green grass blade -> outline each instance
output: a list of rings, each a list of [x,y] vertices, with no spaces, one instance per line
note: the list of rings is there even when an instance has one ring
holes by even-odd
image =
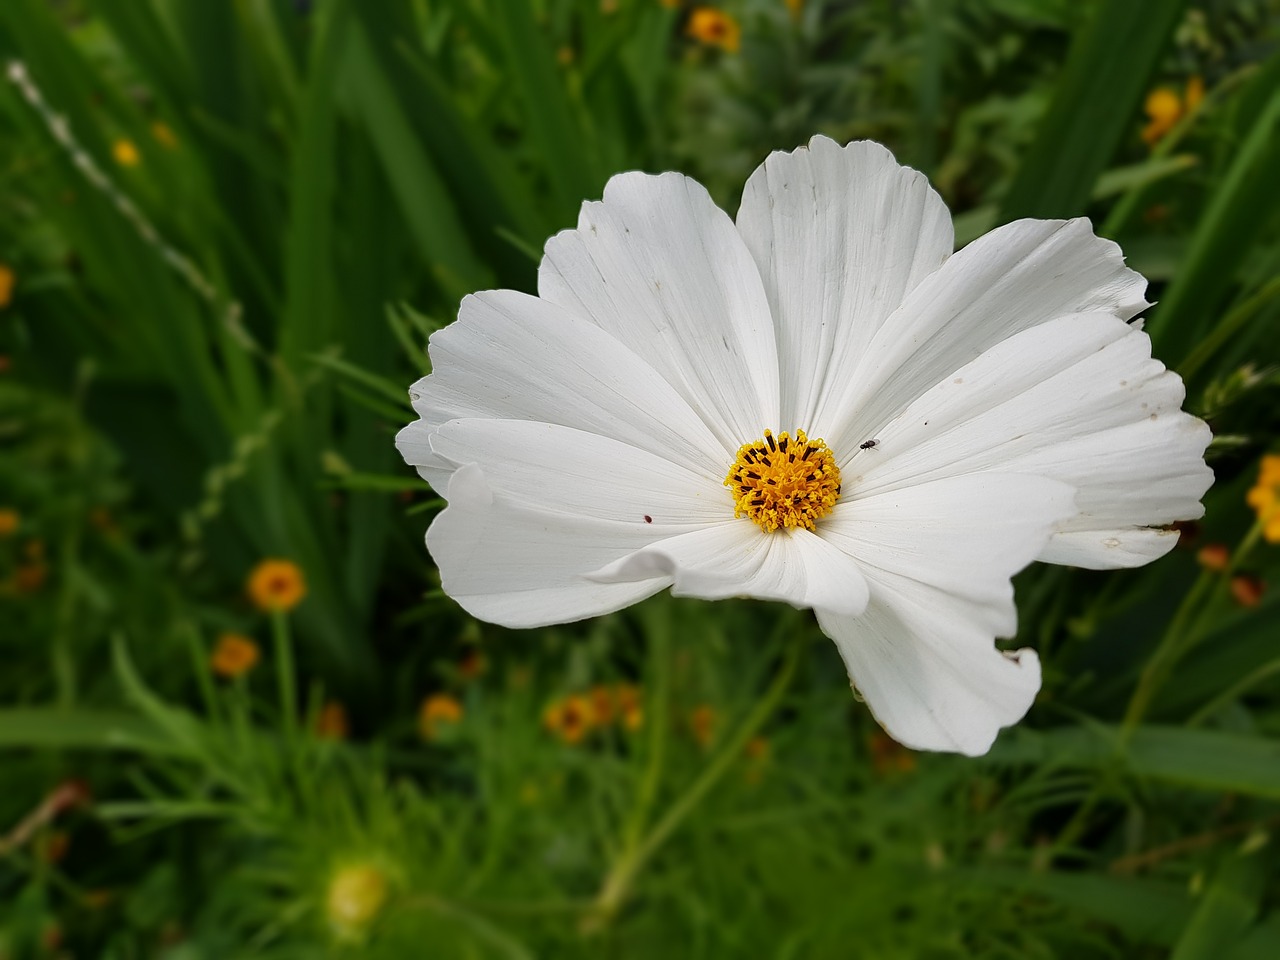
[[[1026,217],[1071,217],[1083,213],[1096,180],[1109,165],[1134,116],[1160,54],[1185,5],[1185,0],[1162,0],[1156,3],[1136,3],[1131,0],[1106,0],[1072,46],[1049,109],[1001,207],[1000,222]]]

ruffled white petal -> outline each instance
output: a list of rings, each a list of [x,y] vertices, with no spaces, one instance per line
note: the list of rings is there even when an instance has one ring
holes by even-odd
[[[832,392],[810,429],[834,447],[851,449],[871,437],[913,400],[987,350],[1016,333],[1068,314],[1102,312],[1127,320],[1146,307],[1144,278],[1125,267],[1117,245],[1096,237],[1087,219],[1066,221],[1021,220],[999,228],[968,245],[920,283],[878,331],[855,367],[845,372],[842,391]]]
[[[736,223],[761,272],[776,326],[781,377],[781,426],[809,429],[830,394],[843,392],[844,379],[888,316],[900,306],[906,295],[950,256],[954,241],[950,213],[921,173],[898,165],[888,149],[867,140],[842,147],[827,137],[816,136],[806,148],[771,154],[747,181]]]
[[[1051,535],[1056,523],[1074,511],[1071,487],[1042,477],[976,473],[856,498],[841,503],[822,529],[823,538],[857,559],[871,589],[866,612],[855,617],[818,610],[819,623],[837,645],[854,685],[890,736],[911,747],[978,755],[987,752],[999,729],[1020,720],[1033,701],[1040,684],[1039,663],[1032,650],[1003,654],[994,647],[994,639],[1015,633],[1016,618],[1010,577],[1033,559]]]
[[[691,407],[643,360],[594,324],[543,300],[513,291],[496,290],[464,298],[457,321],[430,337],[433,373],[414,384],[410,392],[421,419],[402,430],[396,440],[401,453],[442,494],[452,468],[430,454],[430,436],[441,423],[462,418],[518,419],[553,423],[611,437],[722,481],[733,454],[714,437]]]
[[[848,615],[860,613],[867,605],[868,587],[855,560],[807,530],[797,529],[767,534],[749,520],[741,519],[659,541],[602,568],[591,576],[602,583],[616,583],[660,577],[671,577],[673,595],[713,600],[739,596],[783,601],[802,608],[820,607]]]
[[[1211,434],[1202,422],[1180,411],[1185,392],[1180,379],[1151,357],[1149,337],[1107,313],[1061,317],[1008,338],[925,393],[878,433],[876,447],[848,455],[842,467],[845,485],[869,493],[893,490],[939,477],[993,470],[1037,474],[1057,479],[1077,488],[1077,512],[1062,523],[1039,559],[1094,568],[1135,566],[1159,557],[1176,543],[1176,535],[1151,528],[1202,515],[1200,499],[1214,478],[1202,459]]]
[[[473,615],[510,627],[528,627],[575,620],[621,608],[670,584],[671,578],[662,574],[632,579],[626,584],[589,580],[585,575],[655,542],[724,522],[732,511],[731,498],[720,484],[650,453],[612,439],[556,425],[518,421],[472,419],[447,422],[431,435],[432,454],[456,468],[448,485],[448,506],[431,525],[426,542],[441,572],[443,589]]]
[[[580,574],[635,546],[635,532],[624,525],[592,518],[550,515],[494,497],[479,466],[466,465],[451,474],[447,491],[450,505],[433,520],[427,535],[427,543],[439,567],[444,591],[475,617],[510,628],[527,628],[584,619],[621,609],[662,590],[671,580],[663,577],[612,584],[589,582]]]
[[[650,364],[701,416],[729,451],[778,423],[778,369],[773,327],[759,272],[730,218],[716,207],[703,187],[674,172],[655,176],[629,172],[610,179],[601,202],[584,203],[576,229],[562,232],[548,241],[539,273],[539,295],[594,322]]]

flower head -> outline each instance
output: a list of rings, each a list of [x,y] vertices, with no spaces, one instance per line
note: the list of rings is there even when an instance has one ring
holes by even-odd
[[[593,706],[589,697],[574,694],[548,705],[543,714],[543,725],[548,731],[568,744],[576,744],[581,742],[593,727]]]
[[[457,322],[431,337],[432,373],[410,390],[420,419],[399,433],[397,446],[448,503],[427,532],[444,590],[475,616],[510,627],[532,627],[603,615],[663,590],[709,600],[747,595],[814,609],[865,702],[892,737],[911,747],[980,754],[1028,709],[1040,685],[1040,663],[1031,649],[1002,653],[993,641],[1016,633],[1011,576],[1034,560],[1100,569],[1138,566],[1160,557],[1178,542],[1170,523],[1202,515],[1199,500],[1213,479],[1203,460],[1209,428],[1181,411],[1183,383],[1154,359],[1135,316],[1146,307],[1145,282],[1085,220],[1010,222],[954,254],[951,215],[920,173],[899,166],[883,146],[815,138],[806,149],[771,155],[746,184],[736,223],[695,182],[678,174],[625,173],[610,179],[601,202],[584,203],[577,225],[547,242],[535,296],[493,290],[464,299]]]
[[[328,740],[345,740],[350,734],[350,725],[347,710],[341,702],[334,700],[329,700],[323,704],[315,720],[315,735],[321,739]]]
[[[306,583],[301,569],[292,561],[281,559],[267,559],[262,561],[252,570],[247,583],[247,591],[252,602],[260,609],[267,611],[287,611],[293,609],[306,596]]]
[[[419,729],[423,738],[429,741],[434,740],[445,730],[455,727],[463,718],[463,706],[457,699],[447,694],[439,693],[427,697],[422,703],[419,714]]]
[[[1258,520],[1262,527],[1263,538],[1272,543],[1280,543],[1280,455],[1269,454],[1263,456],[1257,482],[1246,495],[1246,501],[1256,512]]]
[[[230,679],[243,675],[253,668],[261,658],[258,646],[249,638],[240,634],[228,633],[219,637],[210,659],[210,667],[216,675]]]
[[[360,941],[381,912],[388,898],[389,886],[386,871],[376,864],[356,863],[341,867],[330,877],[325,899],[326,917],[336,937],[344,941]]]
[[[21,515],[15,510],[11,508],[0,508],[0,537],[7,537],[15,533],[21,525]]]
[[[136,167],[141,161],[141,156],[135,144],[130,139],[119,139],[113,144],[112,155],[117,164],[124,167]]]
[[[689,36],[707,46],[717,46],[729,53],[737,53],[741,45],[741,28],[737,21],[727,13],[712,7],[697,7],[690,14],[686,29]]]
[[[1148,95],[1144,103],[1144,111],[1149,119],[1142,132],[1142,138],[1149,145],[1154,145],[1171,131],[1183,117],[1191,113],[1198,107],[1204,96],[1204,85],[1202,77],[1194,76],[1187,81],[1184,95],[1180,96],[1176,91],[1166,87],[1157,88]]]

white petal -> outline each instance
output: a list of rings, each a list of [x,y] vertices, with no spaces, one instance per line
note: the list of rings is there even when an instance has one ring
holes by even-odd
[[[477,464],[496,498],[545,513],[589,517],[632,527],[645,544],[699,525],[720,523],[733,517],[733,497],[720,480],[712,480],[668,460],[618,440],[559,425],[526,421],[477,419],[449,421],[432,434],[432,453],[453,465]]]
[[[601,202],[584,203],[576,229],[562,232],[548,241],[539,273],[539,295],[595,322],[657,370],[699,414],[730,451],[778,423],[778,370],[773,328],[759,272],[731,220],[696,182],[674,173],[655,176],[629,172],[610,179]]]
[[[747,181],[736,223],[760,270],[777,329],[782,401],[781,423],[784,428],[811,428],[827,394],[840,391],[844,375],[860,357],[881,325],[923,278],[938,268],[952,252],[954,239],[949,211],[921,173],[898,165],[889,150],[868,140],[842,146],[820,135],[792,153],[773,152]]]
[[[1059,318],[1008,338],[927,392],[879,432],[877,446],[851,455],[842,468],[845,485],[869,494],[943,476],[991,470],[1036,474],[1058,479],[1077,488],[1077,513],[1064,522],[1040,559],[1096,568],[1140,565],[1162,555],[1176,543],[1176,537],[1147,529],[1202,515],[1200,500],[1213,478],[1202,457],[1210,436],[1205,424],[1179,411],[1185,394],[1180,379],[1151,357],[1149,337],[1110,315],[1089,314]]]
[[[1040,686],[1039,662],[1032,650],[1006,655],[994,648],[994,638],[1015,633],[1016,618],[1010,577],[1037,556],[1059,519],[1073,512],[1071,488],[1041,477],[976,473],[843,501],[823,528],[823,537],[858,560],[870,587],[870,601],[862,616],[852,617],[818,610],[819,624],[836,643],[854,684],[887,732],[908,747],[985,754],[999,730],[1023,717]]]
[[[444,590],[475,616],[508,626],[531,626],[570,621],[617,609],[668,586],[672,578],[662,574],[630,579],[630,585],[589,580],[584,575],[654,542],[720,523],[732,515],[732,498],[722,485],[623,442],[556,425],[504,420],[462,420],[446,423],[431,435],[432,452],[457,468],[448,485],[449,505],[428,530],[427,542],[440,570]]]
[[[429,454],[429,436],[442,422],[462,418],[520,419],[554,423],[618,439],[722,481],[737,446],[727,451],[689,407],[655,371],[605,331],[563,309],[525,294],[499,290],[464,298],[457,321],[430,337],[433,374],[415,383],[410,392],[422,420],[403,429],[396,440],[403,456],[443,493],[450,468]]]
[[[665,588],[671,580],[663,577],[606,585],[584,579],[581,574],[634,547],[635,533],[624,525],[594,518],[545,513],[492,496],[480,467],[466,464],[451,475],[448,487],[449,506],[435,518],[427,534],[427,544],[440,569],[444,591],[475,617],[508,627],[527,628],[582,619],[621,609]]]
[[[406,463],[415,466],[419,474],[438,494],[447,491],[450,477],[453,471],[453,466],[442,461],[431,452],[430,438],[435,429],[427,421],[421,419],[410,423],[400,430],[395,437],[395,444]],[[418,387],[426,381],[418,381]]]
[[[1021,220],[1004,226],[971,243],[924,280],[908,296],[897,312],[886,320],[856,366],[845,376],[843,393],[833,393],[811,429],[837,449],[851,448],[873,436],[911,401],[996,344],[1018,332],[1068,314],[1101,312],[1127,319],[1146,307],[1144,278],[1125,267],[1118,246],[1093,235],[1089,220],[1065,221]]]
[[[662,540],[602,568],[591,576],[605,584],[665,576],[673,579],[672,594],[712,600],[740,596],[784,601],[801,608],[820,607],[844,614],[858,614],[867,606],[867,585],[855,561],[814,534],[802,529],[766,533],[748,519],[737,520]]]

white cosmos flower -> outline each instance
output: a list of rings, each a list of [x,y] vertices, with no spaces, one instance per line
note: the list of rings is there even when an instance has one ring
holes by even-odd
[[[626,173],[610,179],[601,202],[584,203],[577,225],[547,242],[536,297],[500,289],[465,298],[457,321],[430,338],[433,372],[410,391],[419,420],[400,431],[397,447],[449,503],[426,534],[446,592],[476,617],[511,627],[533,627],[604,614],[661,591],[709,599],[746,595],[811,608],[843,657],[852,683],[889,734],[910,747],[980,754],[1028,709],[1041,683],[1035,652],[1000,653],[993,640],[1016,633],[1011,576],[1034,560],[1099,569],[1142,565],[1166,553],[1178,538],[1166,525],[1201,515],[1200,499],[1213,479],[1203,460],[1209,428],[1181,411],[1182,381],[1150,356],[1149,339],[1131,319],[1146,307],[1144,278],[1125,267],[1119,247],[1094,235],[1088,221],[1021,220],[999,228],[954,254],[950,213],[924,177],[872,142],[840,145],[818,136],[805,148],[773,155],[748,179],[736,224],[685,175]],[[788,431],[789,453],[772,452]]]

